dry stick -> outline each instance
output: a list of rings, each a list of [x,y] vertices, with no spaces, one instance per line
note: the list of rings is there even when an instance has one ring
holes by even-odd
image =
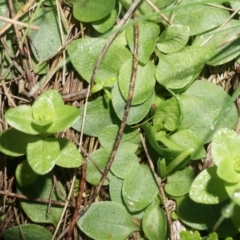
[[[160,9],[157,8],[156,5],[155,5],[149,0],[145,0],[156,12],[160,12]],[[160,14],[160,18],[161,17],[170,25],[172,25],[171,19],[170,21],[164,14]]]
[[[29,27],[29,25],[25,23],[15,20],[11,19],[6,17],[0,16],[0,20],[13,24],[17,24],[17,25],[25,27]],[[32,25],[31,27],[30,25],[30,29],[35,30],[35,31],[39,30],[39,27],[37,26]]]
[[[16,20],[20,18],[33,4],[36,1],[34,0],[29,0],[18,12],[14,17],[13,19],[12,17],[12,20]],[[6,23],[0,30],[0,36],[4,33],[11,27],[12,23]]]
[[[136,79],[138,63],[138,49],[139,33],[139,29],[137,24],[135,24],[134,27],[134,51],[133,66],[130,85],[129,88],[128,96],[127,101],[125,106],[123,118],[119,129],[116,138],[113,148],[106,167],[100,180],[98,185],[95,189],[92,196],[87,205],[83,210],[85,212],[86,210],[99,192],[105,180],[113,162],[117,152],[123,133],[124,129],[125,128],[128,115],[131,105],[134,90]],[[137,14],[135,11],[134,15],[135,19]]]
[[[32,199],[27,197],[27,196],[20,194],[13,193],[6,191],[1,191],[0,189],[0,195],[12,197],[24,200],[27,200],[39,203],[45,204],[49,204],[49,200],[38,198],[34,198]],[[65,204],[64,202],[60,202],[55,200],[51,200],[51,204],[55,206],[64,206]],[[70,205],[67,206],[70,207]],[[72,207],[72,204],[71,205]]]
[[[173,230],[172,225],[172,221],[170,215],[169,211],[168,213],[167,201],[161,181],[159,177],[156,173],[154,169],[154,166],[150,156],[147,149],[145,142],[145,140],[142,134],[141,135],[141,139],[142,145],[144,149],[146,156],[148,160],[149,164],[150,167],[154,177],[160,193],[163,200],[164,207],[166,211],[166,215],[170,230],[170,240],[173,240],[174,238]]]

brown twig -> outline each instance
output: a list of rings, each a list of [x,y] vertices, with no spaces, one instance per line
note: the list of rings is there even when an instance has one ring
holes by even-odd
[[[149,163],[150,168],[154,177],[156,183],[158,187],[160,195],[161,195],[163,202],[166,213],[166,215],[170,231],[170,240],[174,240],[174,236],[172,226],[172,222],[170,214],[168,210],[167,198],[166,198],[164,190],[159,177],[156,173],[154,169],[154,166],[150,156],[147,149],[145,142],[145,140],[142,134],[141,135],[141,139],[142,145],[144,149],[145,153]]]
[[[49,200],[45,199],[37,198],[32,199],[27,197],[27,196],[21,194],[13,193],[6,191],[1,191],[0,189],[0,195],[12,197],[20,199],[25,200],[31,201],[44,204],[49,204]],[[55,206],[64,206],[65,204],[64,202],[60,202],[55,200],[51,200],[51,204]],[[69,206],[69,207],[72,206],[74,207],[74,205],[72,204],[70,205]]]
[[[129,88],[128,96],[125,107],[124,112],[123,118],[119,129],[116,138],[114,145],[112,150],[106,167],[103,173],[98,185],[95,189],[85,208],[83,210],[80,215],[87,210],[87,209],[94,199],[95,197],[99,192],[105,180],[113,162],[117,152],[123,134],[124,128],[125,128],[128,115],[131,105],[135,84],[137,72],[138,62],[138,51],[139,31],[138,24],[134,24],[134,51],[133,66],[130,85]],[[134,18],[137,18],[137,14],[135,11],[134,16]],[[138,2],[140,1],[136,0],[134,3]]]

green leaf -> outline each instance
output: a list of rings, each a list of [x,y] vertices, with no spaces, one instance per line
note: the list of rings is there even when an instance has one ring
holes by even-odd
[[[213,125],[214,121],[218,116],[221,111],[229,100],[230,98],[228,94],[224,90],[212,83],[205,81],[195,81],[187,90],[178,97],[182,115],[182,120],[178,130],[188,129],[192,131],[201,141],[204,144],[210,141],[213,135],[217,130],[221,128],[226,127],[230,129],[235,129],[236,125],[237,125],[238,115],[236,107],[232,104],[227,113],[221,120],[218,126]]]
[[[187,167],[182,170],[177,171],[167,176],[167,182],[164,187],[165,190],[167,194],[168,194],[175,197],[179,197],[184,195],[188,193],[190,189],[192,183],[194,179],[195,175],[193,171]]]
[[[174,89],[179,91],[185,88],[194,81],[201,71],[204,64],[212,55],[213,50],[209,47],[185,47],[180,51],[173,53],[165,55],[159,53],[159,63],[157,67],[155,75],[158,82],[166,88]]]
[[[217,173],[217,169],[215,165],[214,167],[208,168],[202,171],[194,180],[191,186],[189,194],[190,198],[194,201],[199,203],[208,204],[216,204],[225,200],[229,198],[229,197],[225,189],[224,181],[218,177]]]
[[[30,166],[27,160],[25,160],[18,164],[15,174],[16,175],[16,179],[18,183],[21,187],[28,187],[26,186],[30,185],[36,181],[39,175],[34,172]]]
[[[145,66],[138,65],[137,71],[136,82],[134,87],[134,91],[131,105],[137,105],[143,103],[153,94],[155,83],[155,79],[154,75],[155,69],[154,65],[152,62],[148,61]],[[127,101],[128,96],[130,81],[131,83],[132,73],[132,59],[130,59],[124,63],[121,68],[119,74],[118,79],[118,83],[119,89],[123,98]],[[147,80],[147,85],[146,82],[146,78]]]
[[[77,225],[85,234],[94,239],[99,240],[108,240],[112,239],[117,240],[124,240],[133,232],[139,230],[139,227],[133,222],[131,217],[126,210],[121,204],[112,202],[99,202],[97,203],[93,203],[85,214],[80,219],[77,223]]]
[[[228,18],[230,16],[228,11],[224,10],[219,7],[200,4],[193,6],[187,6],[188,3],[191,3],[191,0],[182,0],[180,4],[180,7],[182,4],[182,7],[177,8],[174,13],[173,24],[178,24],[191,27],[190,28],[190,36],[195,35],[202,33],[219,26],[225,22]],[[184,4],[186,4],[186,7],[183,7]]]
[[[74,3],[73,4],[73,16],[78,20],[84,22],[90,22],[99,20],[107,16],[112,11],[115,6],[115,0],[105,0],[103,4],[97,0],[85,1],[87,0],[71,0],[70,2]]]
[[[188,26],[176,25],[171,25],[167,27],[160,36],[157,42],[157,47],[161,52],[166,53],[172,53],[176,52],[180,50],[187,44],[189,37],[190,29]]]
[[[202,240],[200,233],[197,231],[192,232],[194,231],[182,231],[181,230],[180,235],[181,240]]]
[[[239,232],[240,230],[240,207],[239,205],[235,205],[233,212],[233,217],[232,215],[231,219],[236,229],[238,229]]]
[[[84,131],[83,129],[84,134],[92,136],[98,136],[99,132],[105,127],[114,123],[118,123],[119,122],[113,110],[109,100],[103,97],[99,97],[91,102],[88,102],[86,116],[84,126]],[[80,117],[73,126],[74,130],[80,131],[81,129],[83,117],[84,109],[85,105],[83,105],[80,109]]]
[[[19,156],[26,154],[27,145],[28,143],[36,141],[38,138],[37,136],[24,133],[17,130],[13,128],[11,128],[1,133],[0,138],[0,151],[7,155],[12,156],[14,157]]]
[[[144,103],[137,105],[131,105],[127,120],[127,124],[130,125],[137,123],[138,123],[146,116],[149,111],[150,107],[153,102],[155,94],[153,93]],[[112,91],[112,104],[115,112],[119,119],[122,120],[126,103],[121,94],[117,84],[115,83],[113,88]]]
[[[87,159],[87,167],[86,180],[93,185],[98,185],[100,179],[105,168],[107,164],[110,153],[110,150],[104,149],[103,147],[92,152]],[[108,185],[109,181],[106,179],[103,184],[104,186]]]
[[[160,123],[163,123],[164,128],[169,131],[173,131],[176,130],[179,125],[180,119],[181,114],[180,109],[179,103],[176,97],[173,97],[165,101],[160,102],[160,103],[157,108],[156,112],[153,117],[153,125],[155,126]]]
[[[112,177],[111,175],[111,179],[109,183],[109,191],[111,199],[112,202],[116,202],[121,204],[124,205],[123,196],[122,198],[122,193],[123,179],[121,179],[113,175]]]
[[[95,30],[101,33],[103,33],[107,31],[112,28],[116,21],[118,16],[117,10],[115,9],[113,9],[110,14],[109,14],[105,17],[97,21],[92,22],[92,25]]]
[[[8,15],[8,7],[7,3],[3,0],[1,0],[0,3],[0,16],[7,17]],[[0,20],[0,28],[2,28],[6,23],[5,21]]]
[[[53,223],[56,227],[60,219],[62,212],[63,207],[57,207],[52,204],[49,213],[48,210],[48,204],[40,203],[24,200],[19,200],[22,208],[31,221],[39,223]],[[53,181],[51,175],[46,175],[42,176],[39,176],[35,183],[24,188],[18,185],[17,186],[17,193],[22,194],[31,199],[41,198],[42,199],[49,200],[49,196],[52,196],[52,200],[62,201],[60,197],[57,193],[59,191],[55,191],[51,194],[53,186]],[[61,183],[58,181],[58,186],[60,190],[63,195],[62,198],[66,197],[65,191]]]
[[[157,239],[166,240],[168,239],[166,235],[167,231],[167,222],[165,214],[163,210],[155,203],[155,204],[150,205],[145,212],[142,221],[142,226],[144,233],[149,240],[155,240]]]
[[[52,104],[53,104],[55,109],[59,107],[64,105],[64,103],[62,97],[58,92],[59,91],[53,90],[49,90],[47,91],[46,91],[40,95],[36,101],[36,102],[40,100],[41,99],[46,99],[50,100]]]
[[[45,122],[43,121],[51,120],[53,119],[55,114],[55,110],[54,105],[50,99],[45,97],[44,95],[41,95],[34,103],[32,106],[32,108],[33,118],[40,121]]]
[[[36,130],[32,124],[33,120],[34,121],[32,113],[32,106],[22,105],[21,106],[17,106],[19,107],[9,109],[4,115],[5,118],[8,123],[9,124],[13,127],[22,132],[30,134],[35,135],[39,134],[38,129]]]
[[[152,54],[160,32],[160,28],[158,24],[152,22],[142,21],[138,23],[139,31],[139,37],[138,56],[139,60],[142,64],[146,64],[148,62],[151,55]],[[130,26],[126,28],[126,33],[125,31],[127,42],[133,54],[134,51],[134,26]]]
[[[60,149],[59,144],[57,140],[53,138],[47,138],[43,139],[39,137],[40,138],[36,141],[27,145],[27,159],[29,164],[33,170],[35,172],[38,174],[43,175],[51,171],[55,164],[60,151]]]
[[[36,59],[40,62],[48,58],[58,51],[58,49],[64,44],[62,41],[60,33],[58,19],[57,17],[58,15],[54,7],[49,7],[47,8],[40,8],[34,15],[34,19],[32,24],[38,26],[39,30],[38,31],[30,30],[29,32],[29,36],[31,40],[31,49]],[[63,33],[63,39],[65,39],[65,33]],[[41,41],[38,40],[41,39]]]
[[[60,148],[60,152],[56,160],[56,165],[67,168],[75,168],[80,167],[83,161],[82,156],[74,144],[70,141],[66,139],[61,138],[57,138],[56,141],[58,141]]]
[[[136,152],[134,150],[136,149],[134,145],[133,148],[131,143],[122,143],[119,147],[115,158],[113,163],[111,167],[111,172],[112,170],[113,174],[120,178],[125,178],[131,170],[132,169],[138,166],[138,158],[134,152]]]
[[[81,39],[75,40],[68,44],[67,49],[70,59],[74,67],[83,78],[88,82],[90,81],[92,74],[94,68],[98,58],[106,42],[106,40],[99,38],[83,38]],[[113,77],[117,77],[120,68],[124,62],[131,58],[131,54],[129,50],[127,50],[125,46],[122,46],[112,43],[107,52],[104,56],[99,67],[96,75],[96,79],[103,81],[109,79]]]
[[[63,105],[56,108],[55,109],[55,114],[51,124],[49,128],[47,128],[46,132],[49,133],[54,133],[64,131],[71,127],[77,120],[79,117],[79,110],[73,106]]]
[[[50,240],[52,239],[52,235],[50,231],[49,231],[44,227],[38,225],[32,224],[20,224],[22,225],[11,227],[4,231],[3,236],[4,240],[19,240],[24,238],[24,240],[33,240],[31,239],[38,240]]]
[[[238,198],[240,186],[240,182],[234,183],[230,183],[226,181],[224,183],[225,188],[229,198],[233,200],[231,201],[233,201],[240,206],[240,200]]]
[[[210,229],[213,227],[217,220],[215,216],[214,212],[211,206],[212,205],[207,205],[194,202],[187,196],[182,199],[176,199],[177,201],[178,216],[185,224],[193,228],[194,229],[201,230],[205,230]]]
[[[214,55],[207,62],[207,64],[213,66],[220,65],[228,62],[234,59],[239,56],[240,46],[240,40],[237,36],[240,34],[239,20],[236,20],[232,19],[223,27],[219,30],[217,29],[210,32],[204,33],[201,35],[197,36],[193,43],[193,46],[199,46],[205,43],[206,46],[211,45],[215,47],[216,51]],[[211,37],[210,41],[208,39]]]
[[[123,184],[122,192],[124,201],[129,210],[132,212],[140,211],[141,210],[148,206],[156,197],[158,193],[158,188],[156,184],[152,174],[148,166],[144,165],[139,165],[136,167],[132,168],[128,175],[125,178]],[[146,189],[146,185],[147,187],[147,192]]]
[[[176,144],[184,150],[192,148],[193,150],[193,152],[191,154],[191,158],[192,160],[196,160],[204,158],[206,156],[206,152],[204,148],[204,146],[200,139],[190,130],[186,130],[188,129],[184,130],[181,130],[169,136],[168,139],[172,141],[172,142]]]
[[[98,135],[98,139],[102,147],[109,149],[112,149],[119,129],[119,126],[117,125],[110,125],[105,127],[100,130]],[[123,136],[122,136],[120,145],[123,143],[130,143],[132,148],[133,144],[137,145],[136,146],[136,151],[141,141],[140,134],[138,130],[130,127],[128,126],[126,126],[124,130]],[[134,149],[132,149],[132,152],[134,152]]]

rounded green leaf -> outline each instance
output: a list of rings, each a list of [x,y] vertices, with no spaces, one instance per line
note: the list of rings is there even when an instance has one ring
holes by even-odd
[[[160,28],[158,24],[152,22],[142,21],[138,23],[139,33],[139,34],[138,57],[140,62],[143,64],[145,64],[149,61],[150,57],[154,50],[156,42],[157,42],[158,36],[160,32]],[[125,31],[127,42],[133,54],[134,51],[134,27],[132,26],[128,26],[130,27],[126,28],[126,33]]]
[[[34,119],[44,122],[44,121],[51,120],[53,119],[55,114],[55,110],[54,105],[51,100],[43,96],[40,96],[34,103],[32,106],[32,110]]]
[[[183,0],[180,2],[180,6],[185,5],[176,9],[174,12],[173,24],[178,24],[191,27],[190,28],[190,35],[196,35],[219,26],[225,22],[228,18],[229,16],[229,12],[219,7],[200,4],[193,6],[188,6],[188,2],[189,3],[191,4],[192,0]]]
[[[229,198],[229,197],[225,189],[224,181],[217,176],[217,170],[216,166],[209,168],[202,171],[194,180],[191,186],[189,194],[190,198],[194,201],[199,203],[208,204],[216,204],[225,200]]]
[[[207,62],[208,65],[214,66],[223,64],[235,59],[239,56],[240,46],[240,39],[235,37],[240,33],[239,20],[231,19],[228,23],[221,28],[221,30],[217,29],[214,30],[210,32],[204,33],[201,35],[197,36],[193,43],[193,46],[200,46],[206,42],[207,43],[205,44],[206,46],[211,45],[215,47],[216,49],[215,53]],[[214,36],[209,41],[205,42],[210,36]],[[226,41],[231,40],[228,42]],[[221,44],[224,43],[223,45]]]
[[[63,105],[62,106],[56,107],[55,110],[54,118],[52,119],[51,124],[47,129],[46,132],[49,133],[54,133],[64,131],[71,127],[77,120],[79,117],[79,110],[73,106]]]
[[[43,175],[51,171],[55,164],[60,151],[60,149],[59,144],[57,140],[53,138],[49,138],[41,139],[40,136],[37,141],[30,143],[27,146],[27,159],[29,164],[33,170],[35,172],[38,174]]]
[[[87,159],[87,167],[86,180],[93,185],[98,185],[99,181],[106,166],[110,155],[110,150],[104,149],[103,147],[92,152]],[[109,182],[106,178],[103,184],[103,185],[107,186]]]
[[[63,45],[62,41],[59,28],[58,17],[56,10],[52,7],[47,7],[49,8],[40,8],[34,15],[34,19],[32,23],[34,25],[38,26],[39,30],[38,31],[30,30],[29,32],[29,36],[31,40],[31,49],[34,54],[35,58],[40,62],[44,60],[53,54],[57,52],[57,50]],[[65,38],[64,34],[62,38]],[[41,41],[38,40],[41,39]]]
[[[157,42],[157,47],[161,52],[166,53],[172,53],[176,52],[180,50],[187,44],[189,37],[190,29],[188,26],[176,25],[170,25],[170,26],[166,28],[160,36]]]
[[[122,191],[123,198],[126,205],[131,212],[134,212],[139,211],[148,206],[156,197],[158,193],[158,188],[156,184],[151,171],[148,166],[144,165],[137,165],[139,166],[134,167],[124,179]],[[147,187],[147,192],[146,189],[146,185]]]
[[[117,151],[116,156],[113,163],[111,167],[111,170],[117,177],[122,178],[124,179],[128,174],[131,170],[133,168],[137,167],[138,165],[138,158],[134,152],[135,152],[135,145],[133,145],[130,143],[122,143],[119,147]]]
[[[182,221],[187,225],[193,228],[193,229],[202,230],[212,229],[212,228],[217,221],[215,214],[211,205],[209,205],[197,203],[193,201],[187,196],[182,199],[177,199],[177,205],[178,215],[181,221]]]
[[[167,240],[167,222],[166,217],[164,211],[160,208],[158,204],[152,204],[154,205],[150,205],[145,212],[142,221],[142,226],[144,233],[149,240],[155,240],[159,239],[163,240]]]
[[[117,125],[110,125],[105,127],[100,130],[98,135],[98,139],[102,147],[103,146],[105,148],[112,149],[114,143],[116,139],[117,134],[119,129],[119,126]],[[137,149],[141,141],[140,136],[140,134],[138,130],[130,127],[128,126],[126,126],[122,137],[120,145],[123,143],[130,143],[132,147],[133,145],[131,144],[135,144]],[[132,152],[134,152],[134,149],[132,149]]]
[[[194,172],[190,169],[186,167],[182,170],[177,171],[167,176],[167,182],[164,187],[166,193],[172,196],[177,197],[182,196],[188,193],[195,176]]]
[[[72,0],[69,2],[73,3],[73,16],[78,20],[84,22],[90,22],[99,20],[105,17],[112,11],[115,6],[115,0],[105,0],[103,5],[102,2],[101,2],[97,0],[85,1],[87,0]]]
[[[86,116],[84,124],[84,131],[83,129],[84,134],[92,136],[98,136],[99,132],[105,127],[114,123],[118,123],[119,122],[116,116],[108,99],[107,99],[103,97],[100,97],[90,102],[88,102]],[[84,109],[85,105],[83,105],[80,109],[80,117],[73,126],[73,128],[77,131],[81,131]]]
[[[15,156],[20,156],[26,154],[27,144],[31,142],[33,142],[38,139],[38,137],[34,135],[27,134],[19,131],[13,128],[11,128],[1,133],[0,138],[0,151],[7,155],[17,157]]]
[[[234,162],[234,161],[239,159],[240,153],[240,148],[239,150],[240,142],[240,137],[238,133],[233,130],[225,128],[221,129],[219,129],[214,135],[212,141],[212,146],[211,151],[214,163],[218,166],[224,159],[228,159],[229,163]]]
[[[155,76],[154,78],[155,67],[152,62],[148,61],[145,66],[139,65],[138,66],[137,71],[136,82],[134,87],[134,91],[131,105],[137,105],[142,103],[146,101],[152,94],[154,89],[155,83]],[[131,81],[132,73],[132,59],[130,59],[124,63],[121,68],[119,74],[118,79],[118,83],[119,89],[123,98],[124,98],[126,101],[128,97],[129,87]],[[146,81],[147,79],[147,83],[146,85]]]
[[[178,97],[181,109],[182,116],[182,120],[178,130],[188,129],[192,131],[201,141],[204,144],[210,141],[213,135],[218,129],[223,128],[235,129],[238,119],[238,115],[236,107],[232,104],[227,112],[223,117],[218,125],[214,127],[213,123],[218,116],[229,100],[230,96],[221,88],[212,83],[205,81],[195,81],[187,90]]]
[[[107,31],[112,28],[115,23],[117,19],[118,14],[116,9],[113,9],[110,14],[103,18],[103,19],[96,21],[92,22],[92,25],[95,30],[101,33],[103,33]]]
[[[106,41],[105,39],[97,38],[83,38],[72,41],[67,47],[67,50],[71,61],[74,67],[83,78],[88,82],[90,81],[92,74],[94,68],[98,58],[101,53]],[[104,56],[99,67],[96,75],[96,79],[100,81],[104,81],[117,76],[121,66],[125,62],[130,58],[131,58],[131,54],[129,50],[124,46],[112,43],[107,52]]]
[[[153,103],[155,94],[153,93],[144,103],[137,105],[132,105],[129,112],[127,120],[127,124],[130,125],[137,123],[138,123],[146,116],[149,111],[151,104]],[[123,98],[120,92],[117,84],[115,83],[113,88],[112,91],[112,104],[115,112],[119,119],[122,120],[124,112],[124,107],[125,109],[126,102]]]
[[[32,224],[20,224],[22,225],[11,227],[4,231],[3,236],[4,240],[17,240],[22,239],[23,235],[24,236],[24,240],[33,240],[31,239],[38,240],[50,240],[52,239],[52,235],[50,231],[49,231],[44,227],[38,225]]]
[[[116,202],[122,204],[122,205],[124,204],[122,195],[122,191],[123,179],[121,179],[113,175],[110,180],[109,185],[109,191],[111,199],[112,202]]]
[[[21,187],[28,187],[26,186],[30,185],[36,181],[39,175],[33,171],[29,164],[27,160],[24,160],[18,165],[15,173],[16,177],[16,179],[18,183]]]
[[[85,214],[80,219],[77,223],[77,225],[85,234],[94,239],[99,240],[125,240],[132,232],[140,230],[139,228],[133,221],[131,217],[127,212],[125,208],[121,204],[112,202],[99,202],[97,203],[93,203]]]
[[[34,199],[38,198],[42,199],[49,200],[49,195],[52,198],[50,199],[60,201],[66,198],[66,194],[64,188],[60,182],[58,182],[59,191],[52,191],[53,186],[53,182],[52,175],[45,175],[43,176],[39,176],[37,180],[32,184],[26,187],[22,187],[17,184],[17,193],[24,195],[30,199]],[[54,224],[56,227],[60,218],[62,213],[63,207],[57,207],[52,204],[49,212],[48,204],[41,203],[37,203],[29,200],[19,200],[22,208],[30,220],[34,222],[41,223],[49,223]],[[59,192],[61,192],[61,196],[58,195]]]
[[[240,186],[240,182],[234,183],[230,183],[225,181],[224,184],[225,188],[229,198],[233,200],[236,204],[240,206],[239,194]]]
[[[19,107],[9,109],[4,115],[5,118],[8,123],[9,124],[13,127],[22,132],[34,135],[40,134],[39,133],[38,129],[34,128],[34,127],[32,124],[33,120],[34,122],[32,111],[32,106],[23,105],[19,106],[17,106]]]
[[[73,143],[66,139],[61,138],[57,138],[56,141],[58,141],[60,147],[60,151],[58,156],[56,160],[56,165],[67,168],[75,168],[80,167],[83,161],[82,156],[76,147]]]

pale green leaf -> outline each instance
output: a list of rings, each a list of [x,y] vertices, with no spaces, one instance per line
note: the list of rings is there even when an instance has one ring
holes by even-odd
[[[139,62],[143,63],[141,64],[145,64],[149,61],[151,54],[152,54],[160,32],[160,28],[158,24],[152,22],[142,21],[138,23],[139,32],[138,55]],[[127,42],[133,54],[134,51],[134,26],[130,26],[126,29],[126,33],[125,31]]]
[[[148,61],[145,66],[139,65],[138,64],[137,71],[136,82],[134,87],[134,91],[131,105],[138,105],[143,103],[153,94],[155,83],[155,79],[154,75],[155,71],[155,67],[151,61]],[[124,63],[121,68],[119,73],[118,80],[118,85],[122,96],[125,100],[126,101],[128,97],[129,87],[131,81],[132,75],[132,59],[130,59]],[[146,85],[146,81],[147,79],[147,83]]]
[[[0,138],[0,151],[7,155],[17,157],[15,156],[20,156],[26,154],[27,149],[27,145],[28,143],[36,141],[38,138],[37,136],[24,133],[17,130],[13,128],[11,128],[1,133]]]
[[[67,168],[75,168],[80,167],[83,161],[82,156],[76,147],[73,143],[66,139],[60,138],[55,139],[58,141],[60,147],[60,151],[58,156],[56,160],[56,165]]]
[[[101,2],[97,0],[85,1],[87,0],[71,0],[70,2],[74,3],[73,4],[73,16],[78,20],[84,22],[90,22],[99,20],[105,17],[112,11],[115,6],[115,0],[105,0],[103,5],[102,2]]]
[[[132,105],[129,112],[127,120],[127,124],[130,125],[140,122],[147,114],[149,111],[150,107],[153,102],[155,94],[153,93],[144,103],[137,105]],[[120,91],[117,84],[114,84],[114,86],[112,90],[112,104],[115,112],[119,119],[122,120],[124,112],[124,107],[125,109],[126,102],[121,95]]]
[[[157,42],[157,47],[161,52],[166,53],[172,53],[176,52],[180,50],[187,44],[189,37],[190,29],[188,26],[176,25],[170,25],[170,26],[166,28],[162,34],[160,36]]]
[[[9,109],[4,115],[5,118],[8,123],[9,124],[16,129],[22,132],[30,134],[35,135],[39,134],[39,129],[36,129],[32,124],[34,120],[33,117],[32,110],[32,106],[22,105],[21,106],[17,106],[19,107]]]
[[[194,180],[191,186],[189,194],[190,198],[194,201],[199,203],[208,204],[216,204],[225,200],[229,198],[226,192],[224,185],[224,181],[218,177],[217,172],[216,174],[217,169],[215,165],[214,167],[208,168],[202,171]]]
[[[42,175],[47,173],[52,170],[55,164],[60,151],[60,147],[58,142],[56,139],[52,138],[47,138],[43,139],[39,137],[37,141],[30,143],[27,146],[27,159],[29,164],[35,173]]]
[[[38,225],[32,224],[22,224],[18,226],[11,227],[4,231],[3,236],[4,240],[20,240],[24,235],[24,240],[33,240],[31,239],[38,240],[50,240],[52,239],[52,235],[51,232],[44,227]]]
[[[85,214],[80,219],[77,223],[77,226],[87,235],[92,238],[96,240],[125,240],[132,232],[140,230],[139,228],[133,221],[131,217],[126,210],[122,204],[111,202],[99,202],[97,203],[93,203]]]
[[[90,81],[92,74],[94,68],[98,58],[106,42],[106,40],[99,38],[83,38],[72,41],[67,47],[67,50],[71,61],[74,67],[83,78],[88,82]],[[131,58],[131,54],[129,50],[125,46],[121,46],[118,44],[111,44],[107,52],[104,56],[99,67],[96,75],[96,79],[103,81],[109,79],[113,77],[117,77],[120,68],[124,62]]]
[[[132,168],[128,175],[125,178],[123,184],[122,193],[124,201],[129,210],[132,212],[140,211],[141,210],[148,206],[156,197],[158,193],[158,189],[156,183],[154,179],[151,171],[148,166],[144,165],[139,165],[136,167]],[[146,185],[147,187],[147,192],[146,189]]]

